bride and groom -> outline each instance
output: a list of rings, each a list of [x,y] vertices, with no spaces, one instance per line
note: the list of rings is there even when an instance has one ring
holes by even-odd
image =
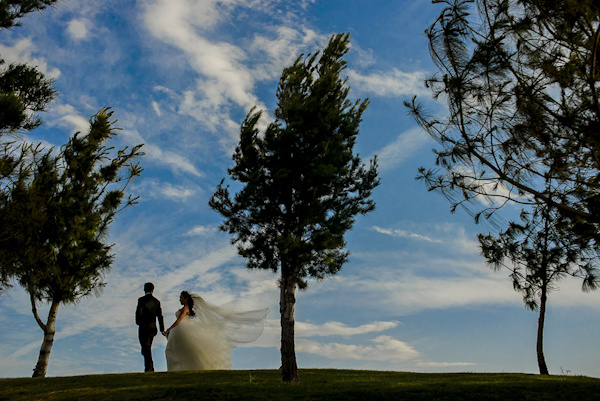
[[[165,331],[160,302],[153,295],[154,286],[151,282],[144,285],[145,296],[139,298],[136,313],[136,323],[139,327],[139,338],[144,358],[146,372],[154,371],[151,349],[153,339],[158,333],[155,320],[158,320],[161,333],[166,336],[168,341],[165,351],[168,371],[231,369],[231,349],[239,344],[254,341],[262,332],[269,308],[250,311],[237,311],[237,300],[221,306],[213,305],[197,295],[183,291],[180,295],[181,308],[176,313],[176,321]]]

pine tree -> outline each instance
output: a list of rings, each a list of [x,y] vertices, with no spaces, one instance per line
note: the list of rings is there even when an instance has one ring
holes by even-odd
[[[135,203],[137,198],[129,197],[124,199],[126,187],[132,179],[140,174],[142,170],[134,160],[144,154],[140,151],[141,145],[120,150],[115,154],[107,144],[116,134],[111,121],[112,111],[104,107],[90,121],[90,132],[86,135],[75,134],[56,154],[53,150],[34,153],[32,176],[27,181],[19,181],[8,191],[0,194],[0,206],[3,231],[11,233],[0,244],[0,267],[6,275],[20,284],[29,294],[34,316],[44,335],[37,365],[34,370],[33,377],[45,377],[51,349],[54,339],[57,314],[60,305],[77,303],[82,298],[93,294],[99,295],[104,285],[104,277],[110,269],[113,258],[111,251],[112,246],[106,243],[109,226],[117,212]],[[39,316],[37,309],[38,302],[46,302],[50,304],[49,314],[45,324]]]
[[[296,288],[306,289],[309,276],[318,280],[338,273],[349,256],[345,248],[344,234],[353,227],[356,214],[366,214],[376,207],[370,193],[378,184],[376,160],[367,169],[353,151],[362,115],[368,105],[368,101],[350,102],[347,98],[349,89],[341,75],[347,63],[342,59],[348,51],[349,34],[338,34],[333,36],[322,53],[299,57],[294,64],[283,71],[277,90],[278,103],[274,114],[276,119],[261,133],[257,127],[262,112],[252,110],[241,125],[240,141],[233,156],[235,165],[227,171],[232,179],[241,183],[243,187],[232,200],[224,181],[218,186],[208,204],[225,218],[220,229],[233,235],[232,243],[237,245],[238,253],[245,258],[249,269],[265,269],[280,273],[281,352],[283,381],[299,381],[294,344],[294,313]]]
[[[497,236],[478,234],[482,254],[490,266],[497,271],[506,267],[510,272],[513,288],[523,294],[523,300],[527,309],[539,312],[536,351],[540,374],[549,374],[544,354],[543,339],[548,296],[550,292],[558,288],[558,282],[568,276],[582,279],[582,288],[585,292],[597,289],[600,285],[600,277],[595,259],[597,256],[590,240],[571,235],[566,235],[560,225],[565,224],[564,219],[551,207],[543,206],[530,211],[522,211],[520,223],[511,222],[506,230]]]
[[[449,115],[444,119],[433,117],[416,101],[406,104],[417,121],[442,147],[436,151],[436,163],[442,170],[421,168],[419,178],[425,182],[430,190],[440,191],[451,201],[453,210],[460,205],[467,207],[478,219],[482,216],[488,218],[509,201],[531,205],[548,205],[568,219],[570,233],[599,240],[600,207],[600,64],[598,60],[600,51],[600,6],[596,0],[434,0],[446,5],[436,21],[426,32],[430,46],[430,54],[440,71],[425,82],[436,98],[447,100]],[[550,178],[556,185],[550,194],[544,185]]]

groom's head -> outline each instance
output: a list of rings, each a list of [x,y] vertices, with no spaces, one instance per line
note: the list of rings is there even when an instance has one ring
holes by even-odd
[[[154,285],[150,282],[146,282],[148,283],[145,283],[144,288],[145,293],[152,293],[154,289]]]

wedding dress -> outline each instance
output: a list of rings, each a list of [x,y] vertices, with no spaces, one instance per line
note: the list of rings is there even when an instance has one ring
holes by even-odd
[[[235,311],[239,301],[236,300],[221,306],[216,306],[205,301],[199,296],[192,294],[195,316],[186,316],[174,327],[170,331],[166,348],[167,371],[198,370],[211,370],[232,369],[231,350],[239,344],[251,342],[257,339],[262,332],[269,308],[250,311]],[[177,319],[181,313],[181,310],[176,313]]]

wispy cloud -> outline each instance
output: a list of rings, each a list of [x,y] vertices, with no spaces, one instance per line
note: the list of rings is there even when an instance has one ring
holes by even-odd
[[[470,166],[455,166],[452,172],[447,174],[458,174],[464,177],[466,184],[470,186],[481,186],[480,194],[473,198],[479,200],[482,204],[495,206],[503,204],[505,199],[509,199],[523,201],[530,201],[532,197],[526,194],[520,195],[517,189],[509,186],[502,180],[498,179],[496,175],[488,169],[483,168],[486,172],[485,179],[481,179],[478,172]],[[509,204],[515,205],[515,202],[509,202]]]
[[[413,155],[417,151],[429,143],[433,143],[433,141],[421,128],[414,128],[404,132],[398,136],[396,140],[378,151],[374,152],[377,156],[380,170],[385,171],[393,169],[399,166],[407,159]]]
[[[425,77],[425,72],[419,71],[407,73],[394,68],[389,72],[380,72],[367,75],[363,75],[354,70],[348,70],[348,76],[353,90],[366,94],[387,97],[395,97],[421,95],[425,95],[428,93],[423,84]]]
[[[215,227],[210,227],[199,225],[197,225],[187,232],[185,235],[190,236],[207,236],[213,234],[219,230]]]
[[[420,367],[431,368],[437,368],[454,367],[469,366],[473,366],[478,365],[477,363],[465,362],[418,362],[417,361],[416,366]]]
[[[207,0],[193,2],[186,0],[159,0],[145,3],[144,21],[147,28],[156,39],[181,51],[188,64],[197,74],[196,86],[183,91],[179,96],[179,113],[193,117],[214,134],[219,136],[222,147],[229,152],[237,139],[239,123],[232,113],[247,113],[254,105],[263,110],[267,107],[255,94],[256,82],[272,79],[304,49],[309,48],[322,39],[313,30],[293,25],[286,21],[278,26],[267,26],[268,34],[256,34],[250,45],[237,45],[229,41],[217,41],[209,35],[218,26],[231,18],[233,10],[268,10],[272,2],[265,0],[231,0],[227,1]]]
[[[421,234],[411,233],[403,230],[397,229],[392,230],[390,229],[386,229],[374,226],[370,229],[375,231],[386,235],[398,237],[402,237],[436,243],[441,243],[441,241],[432,239],[426,236],[420,235]]]
[[[350,53],[352,58],[352,65],[357,65],[363,68],[365,68],[375,63],[376,61],[374,54],[373,49],[364,49],[356,43],[351,43],[351,47],[352,53]],[[357,72],[354,72],[356,77]],[[351,54],[355,52],[357,54]]]
[[[26,63],[32,66],[36,66],[38,70],[50,78],[57,79],[61,74],[60,70],[56,68],[49,69],[45,59],[32,56],[32,53],[37,49],[30,38],[23,38],[15,42],[13,46],[8,46],[0,44],[0,54],[7,64],[14,63]]]
[[[134,193],[155,198],[166,198],[175,201],[184,201],[191,197],[196,195],[198,191],[197,189],[179,185],[175,185],[168,182],[161,182],[149,179],[143,180],[132,189]]]
[[[152,143],[148,143],[136,129],[122,129],[115,132],[130,146],[135,146],[140,144],[144,144],[142,151],[145,152],[144,161],[150,161],[156,164],[169,167],[173,172],[186,173],[198,177],[203,175],[185,156],[177,152],[166,150]],[[86,118],[73,106],[69,104],[63,104],[55,101],[49,108],[49,114],[53,117],[50,123],[52,125],[59,125],[70,129],[71,133],[80,132],[84,134],[88,133],[90,128],[90,124],[89,120],[91,116]],[[118,122],[117,127],[125,126],[128,127],[135,125],[125,118]],[[170,189],[162,193],[181,197],[182,193],[176,194],[171,187]],[[188,196],[193,194],[188,192]]]
[[[212,42],[203,33],[229,16],[227,10],[239,5],[245,5],[246,1],[235,1],[223,2],[207,0],[196,2],[181,0],[159,0],[147,3],[144,18],[147,28],[156,38],[181,50],[185,55],[190,66],[201,75],[195,90],[187,91],[180,107],[182,113],[189,115],[202,122],[207,121],[213,124],[205,124],[215,132],[223,125],[227,126],[230,119],[227,111],[222,108],[232,102],[247,110],[257,104],[264,107],[252,92],[255,80],[248,68],[244,67],[243,62],[247,57],[242,49],[227,42]],[[218,10],[220,4],[225,9]]]
[[[321,325],[316,325],[304,322],[296,322],[296,336],[299,337],[326,336],[331,336],[335,335],[348,336],[384,331],[396,327],[399,323],[395,321],[389,322],[375,322],[355,327],[350,327],[340,322],[328,322]]]
[[[124,129],[124,130],[118,132],[120,133],[130,145],[145,144],[142,150],[146,153],[144,160],[150,160],[158,165],[163,165],[169,167],[172,171],[190,174],[194,176],[199,177],[203,175],[184,155],[168,150],[164,150],[160,147],[144,140],[137,130],[132,130]]]
[[[320,34],[313,30],[306,27],[277,26],[269,28],[270,34],[266,35],[256,34],[250,46],[250,50],[256,59],[257,64],[252,71],[257,80],[264,81],[275,79],[280,75],[283,69],[294,62],[297,57],[306,50],[311,51],[317,44],[320,48],[327,44],[328,36]]]
[[[57,124],[69,129],[72,135],[76,132],[80,132],[83,134],[87,134],[90,129],[89,117],[87,118],[83,117],[71,104],[62,104],[56,101],[49,107],[49,112],[54,118],[51,124]]]
[[[402,362],[418,358],[422,354],[406,343],[388,336],[380,336],[370,341],[376,345],[358,345],[335,343],[320,343],[313,341],[302,339],[297,340],[296,351],[318,355],[333,359],[347,359],[377,361],[396,362]]]
[[[160,108],[159,104],[155,101],[152,101],[152,106],[155,112],[158,117],[161,117],[162,114]]]
[[[352,336],[380,332],[398,327],[399,322],[395,321],[387,322],[380,321],[355,327],[351,327],[339,322],[329,322],[319,325],[299,321],[295,322],[296,351],[323,356],[328,358],[344,360],[358,360],[377,361],[400,362],[418,358],[421,354],[411,346],[390,336],[382,335],[370,340],[375,345],[365,345],[335,342],[322,342],[306,339],[312,337],[320,337],[341,336],[347,338]],[[280,334],[281,330],[279,320],[270,319],[262,336],[251,345],[261,347],[280,347]]]

